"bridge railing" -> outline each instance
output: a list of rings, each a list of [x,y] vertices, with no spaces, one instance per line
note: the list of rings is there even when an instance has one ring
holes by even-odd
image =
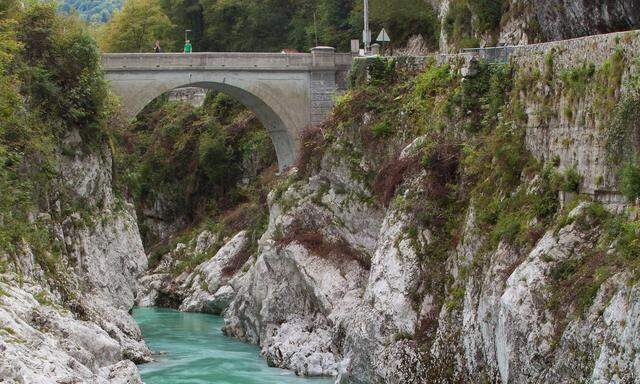
[[[193,68],[253,70],[257,69],[270,70],[294,70],[311,68],[316,65],[320,56],[308,53],[231,53],[193,53],[189,54],[175,53],[124,53],[102,54],[102,67],[107,70],[138,69],[184,69]],[[321,63],[336,66],[348,66],[351,61],[351,55],[338,53],[323,54]]]

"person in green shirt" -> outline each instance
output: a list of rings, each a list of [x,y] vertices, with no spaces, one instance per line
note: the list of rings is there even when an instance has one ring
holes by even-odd
[[[184,53],[191,53],[192,51],[192,46],[190,42],[190,40],[186,40],[184,46]]]

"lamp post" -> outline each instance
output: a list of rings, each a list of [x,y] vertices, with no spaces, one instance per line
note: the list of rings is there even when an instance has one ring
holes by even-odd
[[[364,50],[365,54],[370,51],[369,50],[371,41],[371,33],[369,27],[369,4],[368,0],[364,0],[364,29],[363,34]]]
[[[192,32],[192,30],[186,29],[185,32],[185,43],[188,39],[188,33]]]

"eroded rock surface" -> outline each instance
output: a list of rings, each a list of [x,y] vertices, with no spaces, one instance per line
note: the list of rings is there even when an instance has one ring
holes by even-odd
[[[10,383],[86,382],[91,383],[141,383],[138,371],[134,363],[149,361],[150,352],[142,339],[139,328],[128,312],[133,305],[138,283],[137,278],[146,269],[147,261],[142,245],[133,208],[114,196],[112,189],[112,159],[108,147],[87,151],[77,131],[72,131],[64,141],[69,153],[60,156],[61,190],[51,192],[52,200],[64,191],[66,198],[83,202],[83,209],[71,213],[61,212],[61,200],[51,201],[47,212],[33,213],[33,220],[46,225],[60,247],[56,255],[36,255],[29,244],[24,244],[14,256],[9,269],[0,275],[0,377]],[[0,255],[5,260],[8,255]]]
[[[203,312],[215,314],[221,314],[228,306],[235,294],[235,290],[232,284],[233,279],[238,279],[246,270],[245,264],[250,257],[249,250],[249,240],[246,231],[240,231],[214,253],[216,242],[215,235],[205,230],[188,244],[179,243],[173,251],[163,256],[158,266],[152,271],[140,278],[140,286],[136,301],[138,306],[158,306],[176,308],[188,312]],[[199,265],[190,273],[176,273],[176,266],[179,261],[175,260],[177,253],[185,253],[191,258],[201,258],[201,255],[211,255],[209,259]]]

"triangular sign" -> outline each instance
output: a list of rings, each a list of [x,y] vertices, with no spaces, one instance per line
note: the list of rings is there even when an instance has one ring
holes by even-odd
[[[390,39],[387,33],[384,28],[383,28],[377,38],[377,41],[380,42],[390,42]]]

